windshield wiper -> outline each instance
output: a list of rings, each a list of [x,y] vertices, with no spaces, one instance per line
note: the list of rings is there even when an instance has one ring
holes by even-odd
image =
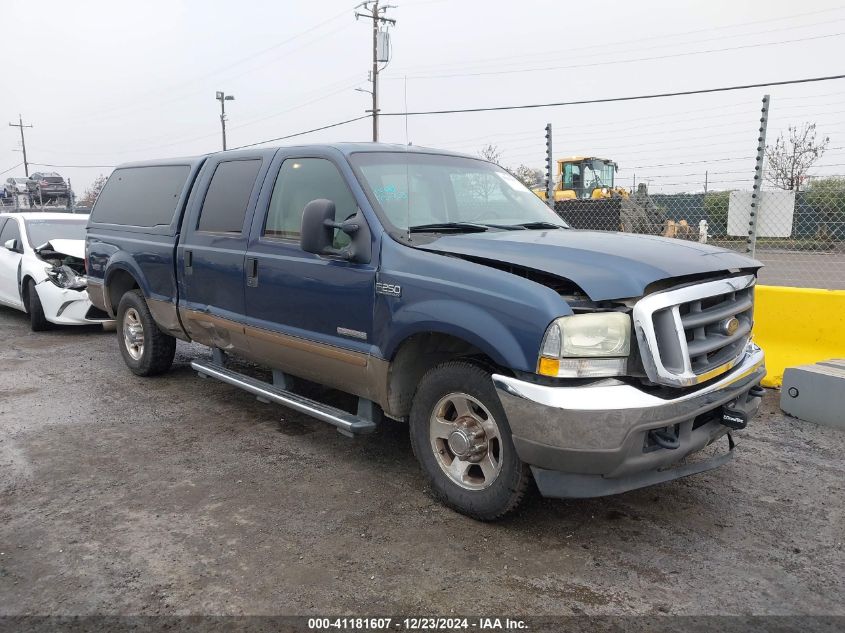
[[[410,233],[429,232],[484,232],[488,230],[488,227],[481,224],[477,224],[468,222],[446,222],[442,223],[435,223],[412,226],[408,229]]]
[[[536,221],[532,222],[529,222],[512,225],[513,228],[520,227],[524,229],[564,229],[569,227],[566,226],[544,221]]]

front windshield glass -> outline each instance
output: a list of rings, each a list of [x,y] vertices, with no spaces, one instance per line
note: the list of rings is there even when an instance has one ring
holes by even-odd
[[[504,227],[536,223],[552,224],[565,227],[566,223],[534,194],[504,169],[485,161],[468,158],[409,152],[370,152],[352,154],[351,161],[360,171],[372,195],[377,201],[383,216],[394,228],[402,231],[428,225],[466,223]]]
[[[85,240],[86,235],[87,215],[83,221],[62,220],[42,220],[34,219],[25,221],[30,245],[34,248],[38,248],[51,240],[58,239]]]
[[[614,168],[613,164],[598,160],[584,161],[584,177],[585,189],[592,191],[593,189],[606,187],[613,188]]]

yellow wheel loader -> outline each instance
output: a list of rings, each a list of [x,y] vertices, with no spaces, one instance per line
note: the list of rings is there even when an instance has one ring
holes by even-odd
[[[633,195],[626,188],[615,186],[615,175],[619,166],[613,161],[596,157],[575,156],[557,161],[557,172],[553,192],[556,212],[574,227],[598,230],[618,230],[629,232],[661,234],[665,220],[659,210],[650,200],[645,185],[641,184]],[[533,190],[543,201],[547,199],[546,190],[537,188]]]

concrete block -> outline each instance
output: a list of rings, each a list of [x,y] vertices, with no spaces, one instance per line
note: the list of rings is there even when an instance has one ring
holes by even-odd
[[[780,405],[781,409],[788,414],[803,420],[845,430],[845,359],[835,359],[814,364],[787,368],[784,373]]]

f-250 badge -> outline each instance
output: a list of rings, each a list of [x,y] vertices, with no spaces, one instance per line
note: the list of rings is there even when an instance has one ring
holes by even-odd
[[[381,282],[377,282],[375,285],[376,293],[394,297],[401,297],[401,286],[397,284],[385,283]]]

